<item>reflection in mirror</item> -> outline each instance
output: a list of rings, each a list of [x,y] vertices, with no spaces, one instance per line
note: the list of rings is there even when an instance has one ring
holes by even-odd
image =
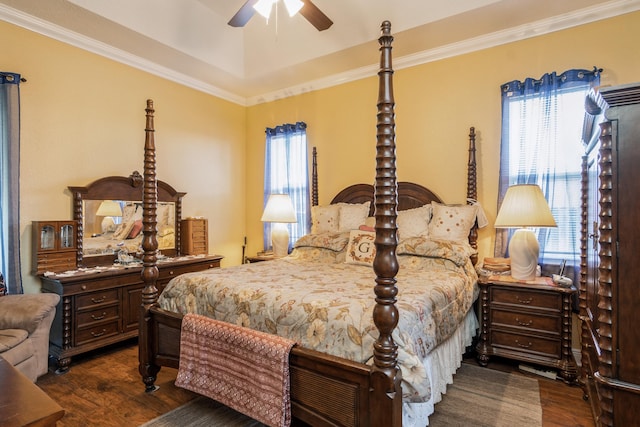
[[[122,249],[133,255],[140,253],[140,246],[143,239],[142,222],[143,177],[135,170],[129,177],[119,176],[103,177],[86,186],[69,186],[73,199],[73,218],[78,222],[77,239],[77,265],[81,267],[91,267],[101,265],[109,265],[116,261],[118,252]],[[180,227],[182,198],[186,193],[177,191],[164,181],[157,180],[157,203],[155,207],[157,219],[156,227],[159,250],[163,256],[180,256]]]
[[[83,257],[115,254],[124,248],[128,254],[142,253],[142,203],[138,201],[102,200],[83,200],[83,228],[84,232],[83,247]],[[158,249],[176,249],[175,222],[175,202],[158,202],[157,211]]]

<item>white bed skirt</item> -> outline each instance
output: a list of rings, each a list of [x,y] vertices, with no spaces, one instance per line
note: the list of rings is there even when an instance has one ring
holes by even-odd
[[[467,347],[472,344],[472,340],[476,333],[479,324],[473,307],[468,313],[460,327],[446,341],[441,344],[424,359],[424,365],[431,380],[431,397],[429,401],[417,403],[403,403],[403,427],[422,427],[430,425],[428,418],[434,411],[434,407],[442,398],[442,394],[446,392],[447,385],[453,383],[453,376],[461,365],[462,357]]]

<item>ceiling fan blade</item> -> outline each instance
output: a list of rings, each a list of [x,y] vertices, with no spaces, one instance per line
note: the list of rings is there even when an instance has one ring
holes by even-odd
[[[302,0],[304,4],[299,13],[305,17],[318,31],[322,31],[327,29],[332,26],[333,22],[316,6],[309,0]]]
[[[258,0],[247,0],[244,4],[236,13],[227,24],[233,27],[242,27],[246,25],[246,24],[254,14],[256,10],[252,7],[257,3]]]

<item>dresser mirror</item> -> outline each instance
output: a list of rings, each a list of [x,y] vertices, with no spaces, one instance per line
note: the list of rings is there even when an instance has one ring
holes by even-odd
[[[88,267],[111,264],[125,253],[134,256],[142,253],[142,205],[143,183],[142,177],[138,172],[134,172],[128,177],[114,176],[102,178],[85,187],[70,186],[69,189],[73,196],[73,205],[74,219],[78,221],[77,246],[77,256],[78,266]],[[178,192],[165,182],[157,181],[158,196],[157,211],[158,248],[161,254],[168,256],[179,255],[180,241],[181,200],[186,193]]]

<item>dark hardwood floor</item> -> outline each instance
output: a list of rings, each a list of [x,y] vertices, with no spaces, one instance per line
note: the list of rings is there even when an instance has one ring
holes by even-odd
[[[110,427],[137,426],[173,409],[194,398],[195,394],[177,387],[173,384],[176,374],[176,369],[162,368],[155,383],[161,387],[153,393],[146,394],[138,372],[138,361],[136,341],[129,342],[74,358],[70,370],[66,374],[60,375],[49,373],[39,379],[37,383],[46,393],[66,410],[66,414],[58,424],[59,427],[100,426]],[[594,427],[588,403],[582,399],[582,390],[578,387],[570,387],[561,382],[523,373],[525,375],[538,379],[543,413],[543,427]],[[490,363],[489,368],[510,372],[517,371],[517,365],[498,360]],[[470,356],[465,358],[465,363],[475,363],[474,359]]]

